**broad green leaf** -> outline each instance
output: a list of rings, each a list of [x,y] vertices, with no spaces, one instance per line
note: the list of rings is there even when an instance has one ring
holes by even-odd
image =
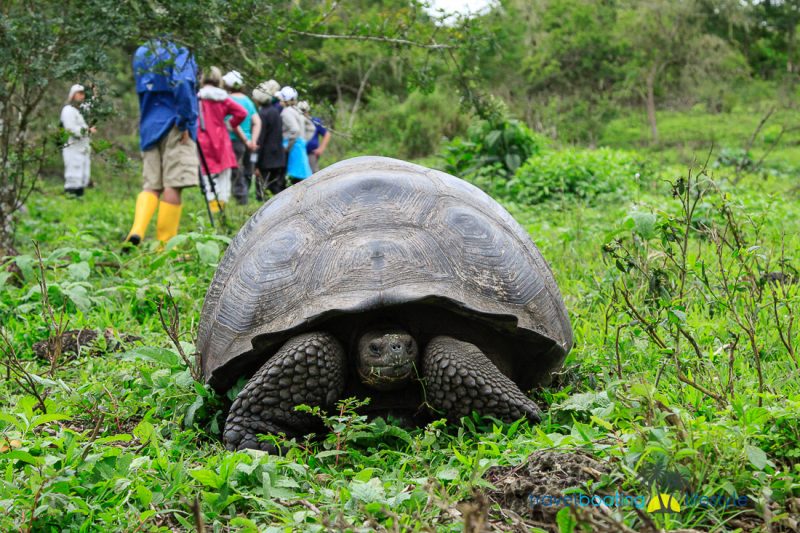
[[[19,255],[14,258],[15,263],[22,273],[25,280],[30,281],[34,279],[34,270],[35,258],[29,255]]]
[[[254,521],[244,517],[238,516],[230,520],[230,525],[237,527],[239,532],[244,533],[259,533],[259,529],[258,525]]]
[[[373,502],[386,503],[385,490],[380,479],[375,477],[366,482],[354,481],[350,483],[350,489],[351,497],[364,503],[369,503]]]
[[[189,473],[193,478],[204,485],[217,489],[221,488],[222,484],[222,480],[219,475],[212,471],[207,469],[203,469],[199,470],[191,470]]]
[[[130,442],[133,438],[133,436],[129,434],[118,434],[100,438],[94,441],[94,445],[104,444],[114,442]]]
[[[338,455],[343,455],[347,453],[345,450],[326,450],[328,451],[323,451],[316,454],[315,457],[319,459],[321,459]]]
[[[759,470],[763,470],[767,465],[767,461],[768,461],[766,453],[761,449],[755,446],[747,444],[745,447],[745,451],[748,459],[750,463],[755,469]]]
[[[62,420],[67,420],[71,418],[70,416],[62,414],[55,413],[45,414],[34,416],[31,422],[31,428],[32,428],[52,422]]]
[[[613,431],[614,429],[612,424],[607,421],[597,417],[598,416],[591,416],[590,419],[597,424],[601,426],[609,431]]]
[[[179,355],[173,351],[165,348],[145,346],[140,346],[126,352],[122,356],[123,359],[136,360],[145,360],[158,363],[167,367],[172,368],[181,366],[182,362]]]
[[[376,469],[374,468],[365,468],[353,476],[353,480],[365,482],[372,478],[374,473]]]
[[[198,242],[196,246],[201,262],[212,265],[218,262],[220,251],[219,245],[213,241],[207,241],[205,242]]]
[[[89,297],[87,289],[81,285],[69,285],[64,291],[69,298],[75,305],[79,309],[85,313],[89,311],[91,307],[91,301]]]
[[[204,402],[204,398],[201,396],[197,396],[194,402],[189,407],[186,412],[184,419],[184,427],[191,428],[194,422],[194,418],[195,414],[199,408],[203,406]]]
[[[436,478],[442,480],[452,481],[459,478],[459,470],[453,467],[442,467],[436,474]]]
[[[29,452],[20,450],[11,450],[3,453],[0,457],[5,460],[19,460],[32,465],[37,466],[42,464],[44,460],[42,457],[36,457],[30,454]]]
[[[139,423],[133,430],[133,434],[141,441],[145,443],[150,441],[154,434],[155,430],[153,426],[150,422],[143,418]]]
[[[70,264],[67,268],[68,277],[74,281],[84,281],[88,279],[91,273],[89,265],[86,261],[77,263]]]
[[[188,235],[184,234],[178,234],[169,240],[165,246],[165,250],[168,251],[176,247],[178,247],[188,240]]]
[[[559,529],[559,533],[573,533],[577,525],[577,521],[573,516],[570,507],[564,507],[557,513],[556,517],[556,521]]]

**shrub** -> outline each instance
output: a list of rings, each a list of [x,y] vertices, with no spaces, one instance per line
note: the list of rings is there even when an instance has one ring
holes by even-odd
[[[752,155],[744,149],[738,148],[723,147],[720,152],[716,160],[712,166],[713,168],[728,167],[732,167],[739,168],[743,170],[753,170],[755,167],[755,162],[752,158]]]
[[[365,153],[410,159],[425,157],[434,154],[438,151],[443,139],[449,139],[466,130],[469,117],[458,105],[453,105],[452,98],[441,92],[425,93],[413,92],[403,101],[396,96],[379,91],[371,94],[352,132],[355,141],[350,148],[356,153]]]
[[[444,147],[445,171],[463,178],[473,180],[491,169],[492,175],[502,179],[509,179],[528,158],[541,152],[548,142],[545,138],[533,132],[523,123],[514,119],[501,118],[496,120],[481,120],[472,125],[468,130],[466,138],[457,138]]]
[[[557,151],[549,151],[529,159],[519,168],[514,177],[506,186],[505,194],[522,203],[533,204],[542,202],[553,196],[566,194],[581,198],[589,199],[601,194],[624,191],[637,179],[644,169],[633,153],[605,148],[594,150],[568,148]]]

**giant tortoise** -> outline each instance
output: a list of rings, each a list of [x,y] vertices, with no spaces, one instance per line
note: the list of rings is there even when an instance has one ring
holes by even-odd
[[[548,382],[553,371],[559,368],[572,345],[572,333],[566,309],[549,267],[523,228],[495,201],[473,185],[447,174],[390,158],[360,157],[337,163],[270,199],[244,226],[227,249],[207,293],[200,322],[198,344],[205,380],[222,393],[244,376],[249,379],[231,406],[222,437],[229,449],[251,448],[273,450],[258,434],[304,435],[316,429],[316,418],[293,409],[298,403],[327,408],[346,397],[371,397],[370,408],[382,413],[413,416],[426,411],[455,420],[474,411],[508,421],[524,418],[536,423],[541,419],[538,407],[523,391]]]

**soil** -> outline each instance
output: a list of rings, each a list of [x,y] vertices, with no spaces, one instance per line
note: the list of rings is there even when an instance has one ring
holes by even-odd
[[[550,531],[557,531],[555,517],[562,506],[531,505],[530,495],[558,497],[563,495],[568,488],[583,488],[588,481],[598,481],[604,473],[610,473],[610,468],[588,454],[580,451],[562,452],[540,450],[533,453],[526,462],[514,467],[493,467],[486,474],[484,478],[498,488],[488,493],[489,500],[500,505],[502,514],[523,520],[529,527],[534,525]]]
[[[102,334],[106,346],[96,342],[101,335],[98,331],[90,329],[67,330],[61,335],[62,357],[68,353],[74,358],[80,353],[94,355],[100,355],[125,350],[130,344],[142,338],[127,334],[116,335],[111,329],[106,329]],[[51,338],[33,344],[32,349],[37,357],[50,361],[55,347],[55,339]]]
[[[539,450],[530,455],[525,463],[512,467],[496,467],[489,469],[484,478],[495,486],[496,490],[473,495],[463,513],[467,524],[471,521],[479,527],[464,530],[473,533],[489,531],[530,531],[534,526],[554,533],[559,531],[555,517],[564,506],[535,504],[530,500],[530,495],[560,497],[569,489],[585,488],[588,481],[598,482],[604,474],[611,474],[611,466],[580,450],[566,452]],[[640,521],[636,530],[620,522],[610,513],[601,507],[585,506],[573,506],[570,511],[578,525],[575,531],[605,533],[657,533],[661,530],[646,512],[637,511]],[[726,523],[726,527],[743,531],[764,531],[764,519],[752,509],[748,509]],[[792,516],[776,520],[772,530],[777,533],[800,531],[800,522]],[[591,488],[591,493],[599,495],[612,495],[615,489],[600,486]],[[709,525],[709,529],[676,529],[672,533],[701,533],[715,528]],[[788,508],[797,511],[800,517],[800,497],[789,502]],[[473,516],[469,517],[465,510],[470,510]],[[490,501],[488,506],[484,503],[486,498]]]

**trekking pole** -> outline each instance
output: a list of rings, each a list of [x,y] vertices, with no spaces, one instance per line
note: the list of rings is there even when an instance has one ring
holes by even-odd
[[[203,201],[207,208],[207,212],[209,217],[212,228],[214,228],[214,220],[212,211],[207,199],[205,184],[203,178],[202,170],[198,165],[199,185],[203,199]]]
[[[220,202],[217,193],[215,185],[202,149],[198,141],[196,144],[201,164],[208,178],[208,182],[219,209],[220,217],[223,225],[227,230],[228,226],[223,206]],[[211,209],[206,200],[206,204],[210,215],[211,213]],[[202,175],[200,178],[202,185]]]

